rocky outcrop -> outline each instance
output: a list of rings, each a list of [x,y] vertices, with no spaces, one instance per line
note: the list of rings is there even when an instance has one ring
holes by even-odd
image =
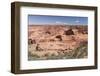
[[[69,29],[63,32],[65,33],[63,34],[68,35],[74,35],[74,33],[72,29]]]
[[[62,41],[62,36],[61,35],[57,35],[56,38],[60,41]]]
[[[36,41],[31,39],[28,39],[28,44],[36,44]]]

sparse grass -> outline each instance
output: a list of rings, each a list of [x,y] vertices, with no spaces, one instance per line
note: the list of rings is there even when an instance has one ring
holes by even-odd
[[[30,52],[28,52],[28,60],[37,60],[35,59],[39,58],[39,56],[35,54],[33,54]]]
[[[71,52],[72,54],[72,56],[70,56],[74,59],[75,58],[83,58],[87,57],[88,53],[88,48],[87,43],[80,43],[80,46]]]
[[[88,54],[87,51],[88,53],[87,49],[88,51],[87,47],[88,49],[87,44],[80,44],[80,46],[74,50],[70,51],[71,52],[66,52],[62,54],[63,53],[59,53],[59,55],[51,54],[50,56],[48,53],[46,54],[42,57],[40,57],[36,54],[32,54],[29,52],[28,54],[29,60],[49,60],[62,59],[73,59],[86,58]]]

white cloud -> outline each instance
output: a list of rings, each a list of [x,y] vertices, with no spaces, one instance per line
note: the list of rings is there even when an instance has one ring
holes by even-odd
[[[58,24],[62,23],[63,22],[57,21],[55,22]]]
[[[77,20],[74,22],[78,23],[81,21]]]
[[[56,24],[68,24],[70,23],[59,22],[61,21],[56,21]]]
[[[70,24],[68,23],[62,23],[65,24]]]

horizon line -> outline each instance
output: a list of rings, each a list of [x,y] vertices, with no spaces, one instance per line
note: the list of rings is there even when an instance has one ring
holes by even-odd
[[[89,24],[28,24],[29,26],[36,25],[42,25],[40,26],[45,25],[80,25],[81,26],[82,25],[87,26]]]

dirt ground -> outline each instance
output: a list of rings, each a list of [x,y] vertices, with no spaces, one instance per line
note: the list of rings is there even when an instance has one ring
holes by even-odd
[[[88,27],[83,25],[84,26],[80,25],[73,25],[75,26],[71,25],[29,25],[28,30],[28,58],[30,60],[40,60],[57,59],[67,59],[74,58],[72,59],[77,58],[86,58],[87,56],[87,51],[88,51],[87,49],[88,45],[87,47],[88,41]]]

